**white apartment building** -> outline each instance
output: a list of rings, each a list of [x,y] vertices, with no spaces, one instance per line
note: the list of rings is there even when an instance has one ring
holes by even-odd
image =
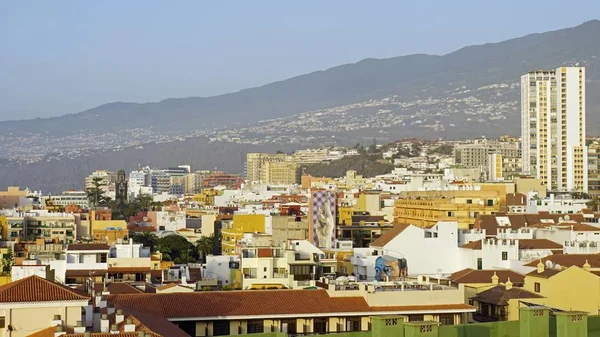
[[[591,200],[585,199],[561,198],[556,198],[554,194],[551,194],[550,196],[544,199],[540,199],[530,198],[527,202],[527,208],[526,212],[529,214],[536,214],[540,212],[545,212],[563,214],[581,213],[583,209],[587,208],[587,203]]]
[[[543,70],[530,72],[521,77],[521,104],[522,162],[524,173],[533,175],[545,182],[549,190],[582,191],[586,192],[588,188],[587,167],[587,147],[585,143],[585,67],[561,67],[554,70]]]
[[[42,197],[42,201],[43,203],[47,200],[51,199],[55,206],[60,206],[65,207],[69,205],[76,205],[84,209],[89,209],[89,200],[86,191],[65,191],[61,194],[57,195],[50,195]]]

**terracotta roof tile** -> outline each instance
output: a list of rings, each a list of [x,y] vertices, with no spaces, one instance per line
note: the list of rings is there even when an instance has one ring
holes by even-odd
[[[48,327],[48,328],[41,330],[29,335],[26,336],[28,337],[54,337],[55,329],[54,327]]]
[[[492,277],[495,273],[501,283],[507,282],[509,277],[513,284],[524,284],[525,275],[518,273],[511,270],[502,270],[500,269],[496,270],[492,269],[482,270],[465,269],[465,270],[460,271],[453,274],[450,277],[453,283],[462,284],[487,283],[492,283]]]
[[[509,206],[526,206],[527,204],[527,196],[523,194],[519,193],[508,193],[506,196],[506,205]]]
[[[554,255],[550,255],[541,259],[542,263],[546,264],[546,261],[550,261],[554,264],[558,264],[562,267],[578,266],[582,268],[586,261],[590,264],[591,268],[600,268],[600,254],[556,254]],[[527,264],[524,266],[531,267],[536,267],[540,260],[535,260]]]
[[[472,241],[460,247],[461,248],[476,250],[481,250],[482,248],[482,240],[478,240],[476,241]]]
[[[116,307],[121,307],[128,311],[134,310],[143,311],[151,314],[168,318],[189,317],[203,317],[249,315],[305,314],[324,313],[367,312],[371,310],[363,297],[344,297],[338,298],[330,297],[325,290],[281,290],[241,291],[226,291],[130,295],[109,296],[110,300],[114,301]],[[196,305],[203,302],[202,306]]]
[[[175,283],[169,283],[167,284],[166,284],[162,286],[156,288],[156,289],[161,291],[164,290],[169,289],[175,287],[176,287],[179,285]]]
[[[528,249],[562,249],[563,245],[557,243],[546,239],[520,239],[518,243],[519,243],[519,249],[527,250]]]
[[[408,228],[411,224],[396,224],[390,229],[384,232],[381,236],[371,243],[372,248],[373,247],[383,247],[392,240],[398,235]]]
[[[107,244],[99,243],[86,243],[84,244],[70,244],[67,246],[67,250],[72,251],[81,251],[100,250],[109,250],[109,246]]]
[[[478,294],[473,299],[479,302],[492,304],[504,306],[508,305],[508,301],[511,299],[536,298],[544,298],[537,294],[528,291],[521,288],[511,288],[508,291],[504,285],[499,285],[497,286],[482,292]]]
[[[259,258],[271,258],[273,257],[272,250],[269,248],[259,248],[257,254]]]
[[[107,333],[92,333],[91,336],[94,337],[139,337],[139,335],[137,331],[135,332],[120,332],[117,334],[113,334],[109,332]],[[85,337],[85,335],[83,334],[68,334],[64,335],[61,336],[65,337]],[[152,337],[163,337],[163,335],[161,335],[151,332],[146,332]],[[52,337],[53,337],[54,333],[53,332]]]
[[[0,287],[0,303],[35,302],[60,301],[78,301],[89,300],[90,298],[79,294],[67,287],[47,280],[37,276],[31,276],[26,278],[6,284]]]
[[[538,277],[545,278],[549,278],[553,276],[558,274],[564,270],[561,270],[545,268],[544,271],[543,270],[540,274],[537,270],[535,270],[527,274],[527,276]]]
[[[136,294],[143,293],[141,290],[135,287],[130,284],[122,282],[112,282],[107,285],[107,289],[111,295],[124,294]]]

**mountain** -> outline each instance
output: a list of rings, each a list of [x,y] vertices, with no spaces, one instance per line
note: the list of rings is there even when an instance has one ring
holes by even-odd
[[[520,135],[520,75],[532,70],[579,64],[586,67],[587,84],[587,129],[589,135],[600,135],[600,96],[593,94],[600,90],[600,21],[592,20],[575,27],[521,37],[501,42],[466,47],[442,56],[418,54],[384,59],[368,59],[224,95],[209,97],[173,98],[154,103],[110,103],[78,113],[52,118],[0,122],[0,156],[7,160],[0,160],[0,185],[15,184],[54,191],[64,188],[80,188],[82,177],[94,169],[123,167],[127,169],[145,163],[157,166],[188,162],[200,168],[220,167],[233,172],[241,172],[243,166],[240,158],[245,151],[300,148],[329,142],[349,144],[377,139],[383,141],[410,137],[458,139],[506,134]],[[216,150],[224,152],[220,155],[211,154]]]
[[[459,83],[474,88],[490,84],[519,82],[520,75],[533,69],[552,68],[565,64],[581,63],[588,67],[587,74],[595,89],[599,78],[598,61],[600,54],[600,21],[594,20],[575,27],[539,34],[534,34],[502,42],[466,47],[446,55],[436,56],[419,54],[383,59],[366,59],[354,64],[348,64],[233,93],[218,96],[169,99],[156,103],[109,103],[80,113],[54,118],[4,122],[0,123],[0,132],[38,132],[45,131],[72,132],[84,129],[92,132],[96,131],[95,125],[102,125],[103,131],[115,131],[134,126],[162,131],[184,131],[217,127],[233,127],[259,120],[288,116],[312,110],[328,108],[394,95],[402,99],[412,98],[416,95],[425,96],[423,90],[428,89],[427,96],[442,95],[449,83]],[[598,107],[597,97],[589,95],[591,101],[589,105],[593,108]]]

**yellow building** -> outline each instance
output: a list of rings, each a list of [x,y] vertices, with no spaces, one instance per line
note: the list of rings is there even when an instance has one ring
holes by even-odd
[[[453,221],[458,222],[459,229],[467,229],[472,228],[478,215],[493,214],[501,210],[501,204],[506,202],[506,193],[503,194],[489,186],[485,190],[483,185],[480,190],[436,191],[414,192],[408,192],[404,193],[402,198],[396,200],[394,207],[394,224],[412,224],[421,227],[429,228],[439,221]]]
[[[288,155],[284,153],[271,154],[269,153],[248,153],[246,163],[246,176],[248,180],[253,181],[260,181],[265,182],[267,177],[266,168],[266,162],[284,162],[289,161]]]
[[[228,224],[224,224],[222,231],[222,251],[225,255],[237,253],[236,248],[237,243],[242,239],[244,233],[266,233],[266,216],[263,214],[234,214],[233,221]]]
[[[531,272],[526,275],[524,288],[529,291],[536,293],[544,297],[538,304],[562,310],[572,310],[583,311],[595,315],[600,311],[600,278],[596,273],[590,271],[591,266],[587,262],[582,266],[572,266],[565,269],[555,269],[547,268],[543,263],[539,263],[536,270]]]
[[[211,188],[206,188],[208,189],[202,189],[200,193],[193,196],[192,200],[202,205],[206,206],[210,206],[214,205],[214,197],[222,194],[222,192]]]
[[[91,217],[91,237],[94,241],[99,242],[105,242],[109,244],[123,242],[128,238],[129,234],[127,227],[127,222],[124,220],[95,220]]]
[[[89,298],[78,294],[68,288],[36,276],[31,276],[0,287],[0,297],[4,300],[0,301],[0,315],[3,323],[0,327],[0,336],[24,337],[54,325],[60,325],[75,326],[82,318],[82,309],[88,306]]]
[[[352,225],[352,216],[354,211],[352,207],[344,206],[338,206],[338,224],[344,224],[349,226]]]
[[[276,184],[295,184],[299,183],[300,173],[300,166],[293,162],[266,161],[263,166],[265,173],[263,182],[267,183]]]

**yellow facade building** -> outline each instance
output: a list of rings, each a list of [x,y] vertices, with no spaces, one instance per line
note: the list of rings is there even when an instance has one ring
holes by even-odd
[[[506,202],[506,194],[490,187],[484,190],[482,186],[482,190],[436,191],[414,192],[406,192],[401,198],[396,200],[394,206],[394,224],[412,224],[419,227],[429,228],[439,221],[453,221],[458,222],[459,229],[467,229],[472,228],[478,215],[493,214],[502,210],[501,204]]]
[[[586,263],[582,266],[572,266],[568,268],[559,270],[547,268],[543,263],[537,265],[537,269],[526,275],[524,288],[529,291],[540,295],[544,297],[533,303],[535,303],[562,310],[570,310],[583,311],[595,315],[600,312],[600,277],[594,272],[590,271],[590,265]]]
[[[222,191],[217,190],[210,188],[206,188],[208,189],[202,189],[200,193],[193,196],[192,200],[202,205],[207,206],[213,206],[214,202],[215,196],[222,195]]]
[[[222,231],[222,253],[226,255],[229,254],[235,254],[237,244],[242,238],[244,233],[266,233],[266,216],[263,214],[234,214],[233,221],[228,224],[224,224]]]
[[[266,161],[263,166],[264,174],[264,178],[263,182],[273,184],[296,184],[300,182],[300,166],[293,162]]]
[[[271,154],[269,153],[247,153],[246,164],[246,176],[248,180],[253,181],[260,181],[265,182],[267,177],[266,168],[266,163],[271,162],[284,162],[288,161],[288,155],[284,153]]]

